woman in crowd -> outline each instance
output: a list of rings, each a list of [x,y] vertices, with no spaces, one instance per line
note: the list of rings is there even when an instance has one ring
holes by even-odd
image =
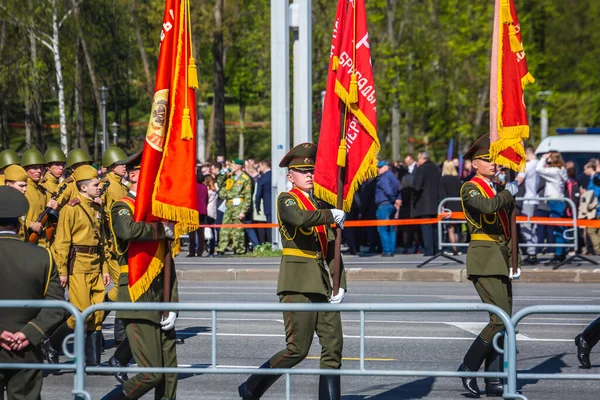
[[[536,170],[539,176],[545,179],[544,197],[555,198],[563,198],[565,191],[565,183],[567,180],[567,175],[564,162],[560,153],[553,151],[543,155],[536,166]],[[566,202],[559,200],[548,200],[549,214],[550,218],[561,218],[565,216]],[[566,249],[562,247],[555,247],[555,257],[548,264],[558,264],[564,261],[566,257]],[[556,244],[565,244],[564,234],[564,227],[560,226],[554,226],[553,233]]]
[[[443,199],[451,197],[460,197],[461,181],[459,177],[455,166],[453,160],[447,160],[443,162],[442,175],[440,182],[440,199]],[[449,241],[454,244],[458,242],[458,234],[457,230],[459,226],[458,224],[445,224],[447,231]],[[456,201],[451,201],[445,204],[445,207],[453,212],[461,212],[462,210],[460,200]],[[461,254],[454,245],[452,248],[452,254],[455,255]]]
[[[218,189],[217,185],[213,176],[209,174],[205,176],[204,184],[208,187],[208,193],[207,214],[205,218],[205,224],[214,224],[216,220],[217,214],[218,193]],[[206,235],[209,244],[208,249],[209,257],[214,257],[215,241],[215,237],[216,233],[214,228],[207,228],[211,233],[210,235]]]

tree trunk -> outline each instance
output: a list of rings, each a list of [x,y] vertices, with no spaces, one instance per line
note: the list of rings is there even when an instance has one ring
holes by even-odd
[[[135,0],[131,0],[131,10],[132,20],[134,28],[137,44],[142,62],[146,81],[147,90],[149,97],[151,103],[154,95],[154,81],[151,76],[150,65],[148,60],[148,56],[144,46],[142,37],[139,25],[137,21],[137,9]]]
[[[83,66],[81,37],[79,41],[80,46],[77,47],[77,49],[75,83],[75,99],[76,121],[75,128],[76,136],[74,147],[81,148],[89,154],[89,149],[85,132],[83,110],[84,110],[83,87]]]
[[[7,118],[6,116],[7,112],[7,108],[2,100],[3,95],[0,99],[0,126],[1,144],[3,150],[9,148],[8,133]],[[6,42],[6,23],[7,22],[3,21],[0,26],[0,59],[2,58],[3,54],[2,55]]]
[[[211,107],[211,111],[207,134],[205,144],[205,159],[216,159],[216,155],[214,151],[215,142],[214,117],[215,113],[214,112],[215,107],[214,96],[213,98],[213,102]]]
[[[59,117],[60,125],[60,147],[64,153],[68,153],[67,130],[66,121],[65,98],[61,59],[59,45],[59,33],[58,12],[56,4],[56,0],[53,0],[53,24],[52,22],[53,30],[52,40],[54,61],[55,65],[58,94]]]
[[[30,135],[30,142],[28,142],[28,146],[35,142],[38,149],[42,150],[44,145],[43,134],[42,107],[41,97],[40,93],[38,68],[37,47],[36,39],[33,31],[29,31],[31,74],[31,89],[30,100],[31,104],[30,115],[33,119],[33,123],[35,127],[35,136],[34,140]],[[33,0],[29,0],[28,5],[32,13],[33,11]]]
[[[239,127],[240,131],[239,141],[238,158],[243,160],[244,159],[245,147],[245,139],[244,135],[245,129],[245,122],[244,124],[245,116],[245,111],[246,107],[244,103],[240,103],[239,109],[240,115]]]
[[[99,87],[95,71],[95,67],[93,59],[90,54],[83,32],[80,21],[79,7],[75,5],[77,4],[77,0],[72,0],[74,7],[74,15],[78,31],[78,35],[81,42],[82,49],[85,57],[86,63],[92,86],[92,90],[98,113],[98,117],[102,115],[102,109],[100,97]]]
[[[214,77],[214,118],[213,122],[216,148],[216,154],[221,155],[226,157],[225,114],[225,86],[224,63],[223,35],[222,24],[222,16],[224,4],[224,0],[216,0],[214,9],[215,29],[213,36]]]
[[[24,107],[25,115],[25,138],[26,148],[28,149],[32,148],[31,120],[31,98],[29,90],[26,95],[25,103]]]

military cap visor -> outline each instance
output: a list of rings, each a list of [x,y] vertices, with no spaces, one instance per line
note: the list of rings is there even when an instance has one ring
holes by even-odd
[[[24,168],[18,165],[11,165],[6,168],[4,172],[6,181],[19,182],[27,182],[27,174]]]
[[[7,186],[0,186],[0,219],[5,219],[18,218],[26,214],[29,208],[29,204],[24,195],[14,188]]]
[[[133,154],[124,160],[122,164],[126,165],[126,170],[129,171],[135,170],[140,168],[141,164],[143,151],[140,151]]]
[[[302,143],[291,149],[283,158],[279,164],[279,167],[300,170],[307,170],[314,169],[317,150],[317,146],[312,143]]]
[[[485,134],[478,138],[475,142],[471,148],[464,154],[464,159],[468,159],[472,160],[479,159],[489,161],[490,157],[490,134]]]

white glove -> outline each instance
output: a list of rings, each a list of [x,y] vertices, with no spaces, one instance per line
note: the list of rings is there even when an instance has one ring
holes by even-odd
[[[521,275],[521,269],[522,268],[518,267],[517,272],[515,275],[513,272],[513,270],[514,269],[510,268],[509,273],[509,278],[512,280],[519,280]]]
[[[164,222],[163,220],[162,224],[164,228],[165,232],[165,237],[169,239],[174,239],[174,223],[172,222]]]
[[[346,214],[343,210],[335,209],[331,209],[334,218],[334,222],[342,229],[344,228],[344,222],[346,218]]]
[[[161,329],[164,331],[168,331],[174,328],[177,315],[175,312],[169,312],[168,318],[167,316],[165,319],[164,315],[161,319],[161,323],[160,321]]]
[[[342,302],[345,294],[345,289],[341,288],[339,288],[338,293],[337,295],[333,295],[330,300],[330,303],[333,304],[338,304]]]
[[[519,189],[517,181],[516,180],[511,182],[510,182],[505,185],[505,189],[509,191],[511,195],[516,196],[517,193]]]

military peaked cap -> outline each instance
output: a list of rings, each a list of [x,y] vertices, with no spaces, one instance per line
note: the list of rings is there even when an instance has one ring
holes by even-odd
[[[279,164],[279,167],[286,167],[290,169],[306,170],[310,170],[314,169],[317,150],[317,146],[312,143],[301,143],[290,150],[283,158]]]
[[[490,134],[485,134],[478,138],[475,142],[471,148],[464,154],[464,159],[472,159],[470,160],[479,159],[489,159],[490,155]]]
[[[24,195],[14,188],[7,186],[0,186],[0,219],[7,219],[18,218],[26,214],[29,208],[29,204]]]

